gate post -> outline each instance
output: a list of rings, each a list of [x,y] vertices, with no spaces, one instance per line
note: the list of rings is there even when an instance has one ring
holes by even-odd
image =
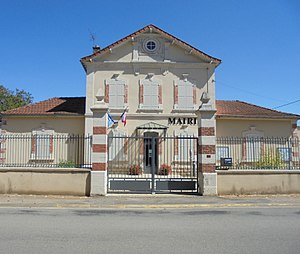
[[[217,195],[217,173],[215,172],[216,166],[216,123],[215,116],[216,110],[212,108],[212,104],[204,103],[201,107],[197,113],[198,119],[197,118],[198,124],[198,168],[199,172],[198,177],[199,189],[199,193],[203,195]]]
[[[102,89],[99,90],[96,96],[97,100],[95,104],[91,108],[93,115],[93,123],[92,127],[93,131],[92,142],[92,164],[90,188],[90,195],[107,195],[107,163],[108,159],[107,152],[107,118],[108,107],[104,100],[104,95]]]

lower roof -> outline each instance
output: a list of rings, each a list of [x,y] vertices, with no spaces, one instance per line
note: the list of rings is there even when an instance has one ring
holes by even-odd
[[[216,100],[217,116],[217,118],[261,118],[284,119],[300,119],[300,115],[283,112],[263,107],[245,102],[237,100],[232,101],[230,100]]]
[[[85,112],[85,97],[57,97],[25,106],[3,112],[1,112],[1,116],[84,116]],[[234,101],[220,100],[216,100],[216,104],[217,112],[216,114],[217,118],[262,118],[266,119],[270,118],[275,119],[300,119],[300,115],[287,113],[270,109],[245,102],[236,100]]]
[[[85,97],[55,97],[50,99],[39,102],[14,109],[3,112],[1,112],[1,115],[6,116],[16,116],[20,115],[25,116],[37,116],[41,115],[45,116],[64,115],[72,116],[85,115]]]

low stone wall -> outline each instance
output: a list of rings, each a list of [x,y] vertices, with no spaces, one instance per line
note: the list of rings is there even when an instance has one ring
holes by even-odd
[[[300,170],[227,170],[217,170],[217,185],[218,195],[228,195],[251,194],[300,194]]]
[[[0,194],[35,194],[58,195],[73,195],[86,196],[90,195],[90,169],[62,168],[0,168]]]

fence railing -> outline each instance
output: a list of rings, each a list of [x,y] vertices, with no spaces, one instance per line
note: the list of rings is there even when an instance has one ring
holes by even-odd
[[[78,167],[84,167],[88,168],[91,167],[91,136],[73,135],[53,135],[49,134],[41,135],[6,134],[5,134],[0,134],[0,167],[59,167],[63,168]]]
[[[260,138],[251,138],[229,137],[217,137],[216,142],[216,163],[217,169],[300,169],[300,163],[299,138],[277,138],[272,137]],[[230,158],[226,161],[232,162],[231,166],[226,165],[224,158]]]
[[[197,138],[190,136],[183,136],[171,137],[167,136],[159,137],[149,137],[133,136],[129,137],[125,136],[112,136],[108,138],[108,174],[116,176],[133,175],[135,178],[140,177],[142,178],[148,175],[154,174],[161,177],[184,178],[184,177],[191,178],[196,177],[197,173]],[[137,166],[137,172],[130,172]]]

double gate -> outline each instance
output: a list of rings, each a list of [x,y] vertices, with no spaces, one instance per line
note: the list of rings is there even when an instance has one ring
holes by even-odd
[[[108,136],[108,143],[109,149],[108,154],[108,192],[125,192],[148,193],[171,192],[197,192],[198,185],[197,154],[197,137],[183,136],[172,137],[160,136],[155,132],[146,132],[141,136],[130,137],[124,136]]]

